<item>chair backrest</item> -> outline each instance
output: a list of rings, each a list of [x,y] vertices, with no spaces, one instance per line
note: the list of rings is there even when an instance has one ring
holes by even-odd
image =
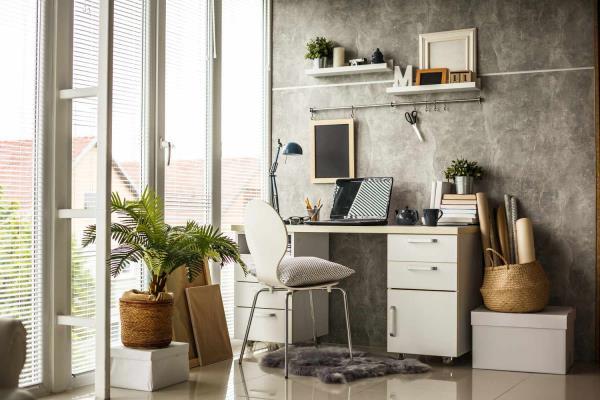
[[[286,227],[278,213],[268,204],[260,200],[253,200],[246,206],[244,219],[246,240],[256,269],[256,276],[258,281],[269,286],[276,286],[281,284],[277,276],[277,268],[287,249],[288,238]]]

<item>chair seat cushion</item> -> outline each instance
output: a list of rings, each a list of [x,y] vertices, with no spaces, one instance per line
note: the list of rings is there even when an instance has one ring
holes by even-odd
[[[281,283],[289,287],[298,287],[322,284],[339,281],[352,275],[355,271],[349,268],[334,262],[315,257],[285,257],[280,263],[277,270],[278,277]]]

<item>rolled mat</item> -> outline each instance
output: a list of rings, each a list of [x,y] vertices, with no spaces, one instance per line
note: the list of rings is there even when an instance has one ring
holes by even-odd
[[[490,232],[491,226],[490,221],[490,217],[488,201],[486,196],[484,192],[480,192],[476,194],[478,216],[479,216],[480,227],[482,246],[482,250],[484,254],[485,266],[487,267],[491,266],[491,262],[488,257],[485,256],[486,250],[487,248],[491,248]]]

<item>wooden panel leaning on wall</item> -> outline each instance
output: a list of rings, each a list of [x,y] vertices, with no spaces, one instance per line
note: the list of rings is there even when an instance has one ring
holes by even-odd
[[[595,2],[595,12],[596,16],[595,20],[594,37],[595,65],[595,118],[596,140],[596,221],[596,311],[595,315],[596,327],[596,360],[600,363],[600,237],[598,233],[600,230],[600,159],[599,155],[600,153],[600,75],[599,71],[600,65],[600,53],[598,48],[600,41],[600,33],[598,27],[598,11],[600,8],[600,0]]]

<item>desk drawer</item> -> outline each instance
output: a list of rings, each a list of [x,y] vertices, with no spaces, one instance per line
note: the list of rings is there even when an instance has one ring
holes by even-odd
[[[263,309],[256,309],[250,331],[249,340],[265,342],[270,342],[283,343],[285,339],[285,310]],[[234,322],[234,333],[236,338],[243,339],[251,309],[244,307],[236,307]],[[292,326],[292,316],[291,311],[287,311],[290,313],[289,324],[289,332],[290,342],[294,342]]]
[[[410,262],[388,261],[387,287],[391,289],[415,289],[457,291],[457,264],[453,263],[438,263]]]
[[[457,236],[453,235],[408,235],[390,234],[388,237],[388,260],[396,261],[442,262],[457,263]]]
[[[388,326],[387,351],[392,352],[426,355],[454,357],[458,356],[457,351],[457,306],[458,292],[452,292],[416,290],[388,290]]]

